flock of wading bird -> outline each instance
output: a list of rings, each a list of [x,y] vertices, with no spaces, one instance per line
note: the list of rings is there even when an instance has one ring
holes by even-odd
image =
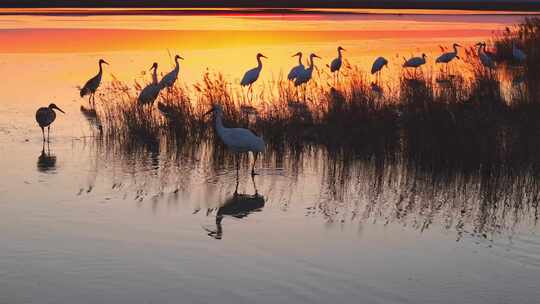
[[[216,104],[204,115],[213,114],[216,132],[228,149],[235,153],[252,152],[254,156],[252,175],[256,175],[254,169],[258,153],[262,153],[266,147],[262,138],[245,128],[227,128],[223,126],[222,120],[223,112],[221,107]],[[151,68],[152,73],[152,82],[142,89],[138,97],[138,102],[141,106],[152,105],[163,89],[170,89],[177,80],[180,69],[179,61],[182,57],[175,55],[175,68],[164,76],[158,82],[158,64],[154,62]],[[314,67],[314,58],[322,58],[314,53],[310,53],[307,68],[302,61],[303,52],[298,52],[291,57],[298,57],[298,65],[293,67],[287,76],[288,80],[294,83],[295,87],[306,85],[311,80]],[[36,113],[36,120],[42,130],[43,141],[45,141],[44,127],[48,130],[47,141],[49,140],[50,128],[56,117],[55,110],[65,113],[52,102],[48,107],[40,107]],[[94,96],[101,83],[104,64],[109,64],[101,58],[98,63],[99,67],[98,74],[86,82],[80,91],[81,98],[88,95],[90,106],[95,109],[95,100]],[[240,83],[242,87],[248,87],[248,96],[252,90],[252,86],[258,79],[263,66],[261,58],[269,59],[259,52],[256,56],[257,67],[248,70],[244,75]],[[495,64],[492,54],[485,50],[486,42],[480,42],[476,44],[478,57],[482,65],[487,69],[491,70],[495,68]],[[446,65],[446,73],[448,73],[448,64],[455,59],[459,59],[458,50],[459,44],[453,43],[453,51],[444,53],[437,58],[435,62]],[[413,68],[415,78],[417,69],[426,64],[426,55],[422,53],[420,57],[404,58],[403,68]],[[342,52],[346,50],[340,46],[337,49],[337,58],[333,59],[329,66],[331,72],[334,76],[335,82],[339,81],[339,72],[342,66]],[[376,83],[380,82],[380,74],[384,66],[388,66],[388,60],[383,57],[379,57],[374,60],[370,73],[376,77]],[[526,54],[513,43],[512,55],[517,62],[525,62]],[[239,165],[237,160],[237,170]]]

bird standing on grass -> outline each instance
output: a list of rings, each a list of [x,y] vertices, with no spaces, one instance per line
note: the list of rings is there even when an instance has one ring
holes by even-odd
[[[335,82],[339,80],[339,71],[342,65],[342,51],[345,51],[345,49],[340,46],[337,48],[338,56],[338,57],[333,60],[332,61],[330,65],[330,70],[335,76]]]
[[[481,63],[484,67],[489,68],[490,70],[495,68],[495,64],[493,60],[485,51],[486,44],[481,42],[480,42],[475,46],[478,46],[478,55],[480,59]]]
[[[254,82],[256,82],[259,77],[260,73],[262,69],[262,63],[261,58],[265,58],[268,59],[267,57],[260,53],[259,52],[256,56],[258,64],[257,67],[251,69],[246,72],[243,77],[240,84],[244,87],[245,86],[249,86],[248,89],[248,96],[251,91],[252,94],[252,86]]]
[[[171,88],[174,84],[176,81],[178,77],[180,67],[179,66],[179,61],[177,60],[183,60],[184,58],[176,54],[175,59],[175,68],[170,72],[163,77],[159,83],[159,85],[161,89],[166,88]]]
[[[140,93],[138,99],[139,104],[142,105],[149,104],[153,104],[153,103],[159,94],[161,89],[157,79],[157,72],[158,64],[154,62],[152,66],[149,71],[153,71],[152,78],[153,79],[151,84],[147,85]]]
[[[460,59],[458,55],[458,51],[457,47],[461,47],[462,46],[454,42],[453,47],[454,52],[448,52],[444,53],[441,55],[436,59],[436,63],[442,63],[446,64],[446,74],[448,74],[448,63],[450,62],[455,58]]]
[[[380,80],[380,74],[383,67],[388,65],[388,61],[383,57],[380,57],[376,58],[372,66],[371,71],[371,75],[376,74],[376,83],[378,84]]]
[[[262,138],[257,136],[250,130],[243,128],[227,128],[223,126],[222,118],[223,116],[223,111],[221,105],[215,104],[208,112],[204,114],[205,116],[212,113],[214,114],[215,129],[219,137],[229,150],[235,153],[245,153],[252,152],[254,156],[254,160],[252,168],[252,176],[256,175],[254,168],[257,160],[258,154],[264,152],[265,148],[265,144]],[[237,157],[237,170],[239,170],[239,162]]]
[[[298,56],[298,65],[292,68],[289,73],[287,77],[289,81],[294,81],[298,75],[298,74],[302,73],[305,69],[305,67],[302,62],[302,52],[299,52],[291,56],[293,57]]]
[[[416,76],[417,68],[425,64],[426,62],[426,57],[428,57],[424,54],[423,53],[421,57],[413,57],[407,60],[408,59],[404,58],[405,62],[404,61],[403,67],[408,68],[414,68],[415,78]]]
[[[58,107],[53,103],[52,103],[47,107],[42,107],[37,110],[35,115],[37,123],[42,130],[43,140],[45,142],[44,128],[47,127],[48,131],[47,141],[49,141],[50,137],[50,125],[54,122],[56,118],[56,114],[54,110],[57,110],[65,114],[65,112]]]
[[[305,69],[305,70],[298,74],[295,80],[295,86],[299,86],[300,85],[305,84],[311,80],[314,67],[314,63],[313,58],[322,58],[317,55],[313,53],[311,53],[309,59],[309,67]]]
[[[304,101],[306,98],[307,83],[311,80],[314,67],[314,58],[318,58],[320,59],[322,58],[317,55],[313,53],[311,53],[309,59],[309,67],[305,69],[305,70],[298,74],[295,80],[294,85],[297,87],[304,84]]]
[[[526,55],[523,51],[518,48],[517,47],[515,42],[513,42],[512,45],[512,52],[514,59],[520,63],[523,63],[526,59]]]
[[[105,64],[109,65],[108,64],[105,60],[101,59],[100,59],[98,65],[99,63],[99,70],[98,74],[86,82],[86,83],[80,91],[80,94],[81,98],[87,95],[90,95],[89,99],[89,103],[92,108],[95,108],[95,100],[94,95],[96,91],[100,85],[102,77],[103,71],[102,65]]]

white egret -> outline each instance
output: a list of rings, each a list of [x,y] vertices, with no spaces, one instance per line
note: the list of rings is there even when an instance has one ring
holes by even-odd
[[[99,71],[97,75],[87,81],[86,83],[80,91],[80,96],[83,97],[87,95],[90,95],[89,99],[89,103],[94,109],[95,107],[95,102],[94,95],[99,86],[101,82],[103,71],[102,65],[105,64],[109,65],[108,64],[105,60],[101,59],[100,59],[98,64],[99,66]]]
[[[252,86],[254,82],[256,82],[259,77],[260,73],[262,69],[262,63],[261,58],[265,58],[268,59],[267,57],[260,53],[259,52],[256,56],[258,64],[257,67],[251,69],[246,72],[243,77],[241,81],[241,86],[249,86],[248,89],[248,96],[251,91],[252,94]]]
[[[158,82],[157,78],[157,74],[158,64],[154,62],[152,66],[149,71],[153,71],[152,79],[152,83],[146,86],[140,93],[138,99],[139,104],[143,105],[148,104],[153,104],[153,103],[159,94],[161,89],[161,87]]]
[[[298,56],[298,65],[292,68],[289,73],[287,77],[289,81],[294,81],[298,74],[305,70],[305,67],[302,62],[302,52],[299,52],[291,56],[293,57]]]
[[[40,107],[36,112],[36,120],[40,128],[42,129],[43,141],[45,141],[44,128],[47,127],[48,131],[47,141],[49,141],[50,135],[50,125],[54,122],[56,118],[56,114],[54,110],[57,110],[63,113],[66,113],[58,107],[53,103],[52,103],[47,107]]]
[[[332,73],[335,73],[335,76],[338,81],[339,77],[339,71],[342,65],[342,51],[345,51],[345,49],[340,46],[337,48],[338,56],[338,57],[333,60],[332,61],[330,65],[330,69]]]
[[[407,60],[408,59],[404,58],[405,62],[404,61],[403,67],[408,68],[414,68],[415,75],[416,77],[417,68],[425,64],[426,62],[426,57],[428,57],[424,54],[423,53],[421,57],[413,57]]]
[[[452,61],[455,58],[460,59],[458,55],[458,51],[457,47],[461,47],[462,46],[454,42],[453,47],[453,52],[448,52],[444,53],[441,55],[436,59],[436,63],[442,63],[446,64],[446,72],[448,75],[448,63]]]
[[[485,49],[486,45],[485,43],[477,43],[478,49],[478,55],[483,66],[490,69],[494,69],[495,68],[495,64],[493,60],[489,55],[485,53]]]
[[[175,59],[175,68],[170,72],[163,77],[159,83],[159,85],[161,89],[166,88],[171,88],[174,84],[176,81],[178,77],[180,67],[179,66],[179,61],[177,60],[181,59],[183,60],[184,58],[176,54]]]
[[[383,67],[388,65],[388,60],[383,57],[377,57],[373,63],[371,70],[371,75],[376,74],[377,83],[379,82],[380,78],[380,74],[382,70]]]
[[[516,45],[514,41],[512,44],[512,52],[514,59],[520,63],[524,62],[526,59],[526,55],[523,51],[516,47]]]
[[[254,160],[252,168],[252,176],[256,174],[254,169],[258,154],[264,152],[265,148],[265,144],[262,138],[257,136],[250,130],[243,128],[227,128],[223,126],[222,118],[223,116],[223,111],[220,105],[216,104],[204,115],[212,113],[214,114],[215,129],[219,137],[229,150],[235,153],[245,153],[252,152],[254,156]]]

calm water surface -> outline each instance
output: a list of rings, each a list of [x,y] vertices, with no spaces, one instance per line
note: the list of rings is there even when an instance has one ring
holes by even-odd
[[[104,57],[111,63],[103,81],[111,81],[113,75],[125,81],[148,81],[148,75],[140,73],[157,60],[164,71],[171,68],[169,53],[178,52],[187,59],[182,63],[181,80],[188,84],[198,81],[205,70],[220,71],[236,83],[244,70],[255,65],[253,55],[260,50],[270,58],[261,77],[268,82],[295,63],[289,56],[298,50],[319,52],[324,59],[321,66],[330,61],[338,44],[348,49],[346,56],[350,62],[367,68],[378,53],[396,59],[389,69],[397,69],[401,57],[422,52],[437,53],[439,44],[449,45],[455,41],[469,46],[520,20],[522,16],[426,13],[398,15],[378,11],[368,15],[311,14],[307,15],[270,14],[221,16],[91,15],[0,16],[0,70],[3,76],[0,86],[0,210],[0,303],[330,303],[531,303],[540,297],[540,231],[537,225],[539,181],[525,171],[493,181],[477,174],[415,169],[398,160],[387,163],[357,159],[341,160],[317,146],[301,154],[268,152],[257,166],[260,174],[252,180],[245,162],[238,180],[230,157],[207,145],[179,150],[169,146],[152,151],[137,148],[130,150],[94,139],[91,125],[79,110],[81,102],[76,87],[95,74],[97,60]],[[41,133],[34,121],[35,109],[53,101],[67,112],[56,119],[50,145],[42,146]]]

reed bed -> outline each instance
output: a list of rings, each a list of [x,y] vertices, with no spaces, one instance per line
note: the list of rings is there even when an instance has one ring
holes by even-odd
[[[206,73],[199,82],[190,87],[180,82],[169,90],[163,90],[155,105],[142,107],[137,104],[136,97],[141,88],[137,83],[132,87],[116,79],[103,87],[96,112],[106,138],[129,143],[138,142],[147,145],[159,145],[164,141],[178,145],[188,142],[195,143],[211,140],[217,145],[221,145],[211,130],[211,117],[203,115],[214,104],[220,104],[224,111],[224,124],[229,127],[249,128],[264,138],[271,151],[301,151],[312,146],[325,146],[329,151],[349,157],[382,160],[400,156],[431,168],[457,167],[473,171],[496,164],[535,165],[540,162],[540,91],[538,87],[540,77],[536,71],[540,70],[540,19],[531,18],[493,38],[492,45],[498,66],[496,71],[487,70],[479,62],[474,48],[467,49],[462,57],[469,70],[461,75],[451,76],[430,72],[412,78],[405,70],[396,83],[378,84],[371,82],[372,77],[357,67],[346,63],[344,75],[338,84],[332,84],[330,76],[319,70],[305,88],[297,88],[282,76],[255,88],[256,94],[251,98],[239,87],[233,84],[218,73]],[[511,59],[511,50],[514,42],[527,54],[526,62],[519,65]],[[505,85],[509,78],[512,84]]]

